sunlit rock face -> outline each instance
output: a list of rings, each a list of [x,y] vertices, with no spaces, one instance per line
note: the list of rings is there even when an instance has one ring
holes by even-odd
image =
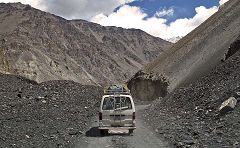
[[[154,59],[172,44],[159,38],[153,37],[140,30],[130,29],[129,30],[115,27],[105,27],[82,20],[66,20],[60,17],[35,9],[28,5],[23,5],[19,3],[9,4],[0,3],[0,10],[0,71],[6,73],[16,74],[41,82],[51,80],[71,80],[83,84],[104,85],[112,83],[121,83],[126,81],[139,70],[144,65]]]

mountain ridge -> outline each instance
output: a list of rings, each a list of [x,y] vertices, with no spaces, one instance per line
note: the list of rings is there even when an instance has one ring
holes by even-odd
[[[18,74],[39,82],[51,80],[72,80],[83,84],[104,85],[111,83],[117,83],[125,81],[129,78],[145,64],[155,58],[172,44],[159,38],[153,37],[142,31],[134,29],[125,29],[114,27],[104,27],[97,24],[81,20],[68,20],[52,14],[35,9],[28,5],[24,5],[20,3],[10,3],[6,4],[2,3],[0,5],[1,16],[0,30],[0,50],[6,61],[0,61],[0,71],[4,73]]]

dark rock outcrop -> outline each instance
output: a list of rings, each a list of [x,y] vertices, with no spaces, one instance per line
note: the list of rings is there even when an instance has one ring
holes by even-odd
[[[131,93],[134,97],[136,100],[145,101],[152,101],[157,98],[166,96],[168,92],[168,85],[169,85],[166,79],[162,76],[154,76],[150,74],[143,74],[143,72],[141,71],[137,72],[134,77],[128,83],[128,88],[131,88]]]

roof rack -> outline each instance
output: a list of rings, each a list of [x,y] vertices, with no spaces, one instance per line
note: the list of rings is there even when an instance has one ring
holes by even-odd
[[[115,84],[107,87],[105,87],[104,92],[105,95],[110,95],[121,94],[125,94],[129,95],[130,93],[130,91],[127,87],[127,85],[119,85]]]

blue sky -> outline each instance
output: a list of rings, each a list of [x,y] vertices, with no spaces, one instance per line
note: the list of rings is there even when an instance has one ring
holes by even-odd
[[[104,26],[114,26],[126,28],[133,28],[140,29],[154,36],[158,37],[174,42],[178,39],[186,35],[190,32],[197,27],[212,15],[217,12],[220,5],[229,0],[124,0],[129,2],[120,5],[115,8],[113,12],[106,14],[102,13],[95,16],[90,21],[100,24]]]
[[[150,17],[154,15],[159,9],[168,8],[173,8],[175,12],[173,16],[169,17],[170,16],[166,16],[163,18],[167,18],[168,21],[171,22],[179,18],[191,18],[196,14],[195,9],[196,7],[200,6],[204,6],[208,8],[219,5],[219,0],[142,0],[138,1],[135,1],[128,4],[128,5],[133,6],[137,6],[142,8],[149,16]]]

